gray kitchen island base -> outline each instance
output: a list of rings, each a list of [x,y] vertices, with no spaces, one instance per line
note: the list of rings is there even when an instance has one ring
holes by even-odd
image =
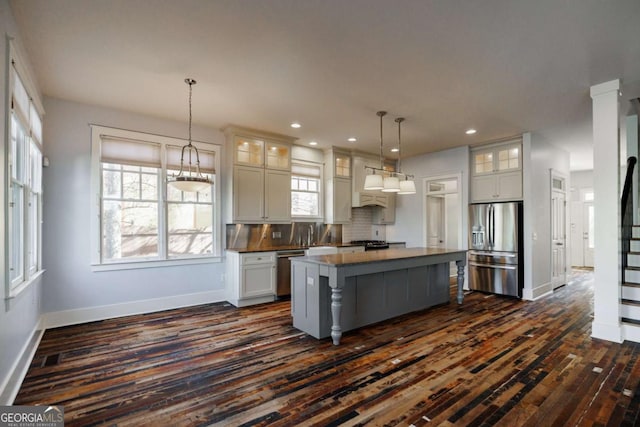
[[[319,339],[331,336],[335,345],[339,344],[343,332],[412,312],[449,302],[449,262],[456,262],[458,266],[458,303],[462,302],[463,271],[466,260],[466,251],[456,251],[436,249],[415,248],[367,252],[358,254],[343,254],[293,258],[292,263],[292,306],[293,326]]]

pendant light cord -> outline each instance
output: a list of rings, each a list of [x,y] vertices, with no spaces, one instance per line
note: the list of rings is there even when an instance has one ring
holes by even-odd
[[[380,166],[381,172],[382,174],[384,170],[383,151],[383,127],[382,118],[388,113],[385,111],[378,111],[377,114],[380,118]]]
[[[403,117],[399,117],[394,120],[398,123],[398,173],[401,173],[401,123],[405,120]]]

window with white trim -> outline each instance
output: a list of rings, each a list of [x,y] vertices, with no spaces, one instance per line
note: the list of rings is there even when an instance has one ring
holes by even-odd
[[[198,149],[200,160],[200,171],[215,183],[205,191],[196,193],[183,192],[167,185],[167,176],[179,172],[181,148],[189,141],[138,132],[96,126],[92,126],[92,188],[96,202],[93,228],[94,240],[94,254],[92,261],[94,265],[117,265],[148,262],[152,265],[162,265],[162,261],[178,262],[188,260],[204,259],[219,255],[220,249],[218,202],[215,173],[219,165],[218,145],[192,142]]]
[[[10,74],[11,106],[9,114],[9,146],[7,160],[7,167],[9,171],[8,192],[7,232],[8,244],[6,289],[4,294],[8,297],[14,297],[38,274],[42,271],[41,252],[42,226],[42,125],[39,101],[31,96],[21,74],[19,61],[13,58],[13,48]],[[35,89],[30,91],[35,94]]]
[[[321,184],[322,180],[322,166],[317,164],[310,163],[292,162],[291,179],[291,213],[292,217],[313,219],[322,217],[322,188]]]

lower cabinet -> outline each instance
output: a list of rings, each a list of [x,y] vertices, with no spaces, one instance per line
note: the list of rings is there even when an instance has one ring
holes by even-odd
[[[256,304],[274,301],[276,296],[276,275],[277,261],[276,252],[239,253],[234,251],[227,251],[226,262],[227,285],[229,298],[228,301],[235,306],[240,307]]]

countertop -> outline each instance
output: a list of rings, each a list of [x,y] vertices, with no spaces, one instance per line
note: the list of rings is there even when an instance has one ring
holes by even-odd
[[[274,252],[281,251],[298,250],[302,251],[307,249],[311,247],[321,247],[328,246],[343,247],[364,246],[360,245],[348,243],[326,243],[324,244],[318,244],[310,246],[291,245],[263,247],[245,248],[229,248],[225,250],[240,253],[265,252]]]
[[[355,253],[320,255],[300,257],[292,259],[292,261],[302,261],[309,262],[331,266],[336,266],[356,264],[370,263],[382,261],[388,261],[411,258],[449,254],[463,254],[468,251],[464,249],[419,248],[401,248],[395,249],[378,250]]]

